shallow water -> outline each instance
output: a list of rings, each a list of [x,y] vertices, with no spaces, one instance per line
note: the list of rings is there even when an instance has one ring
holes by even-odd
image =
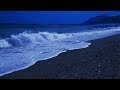
[[[48,32],[40,32],[42,31],[36,32],[29,32],[26,30],[25,29],[23,30],[19,33],[14,31],[14,34],[10,34],[9,37],[5,37],[0,39],[0,76],[4,75],[5,74],[11,73],[11,72],[26,68],[32,65],[36,62],[40,60],[45,60],[56,56],[60,53],[64,52],[68,50],[71,50],[83,48],[87,48],[91,43],[87,42],[90,40],[92,40],[109,36],[114,35],[120,33],[120,29],[118,26],[117,28],[111,27],[113,28],[104,29],[106,28],[93,30],[92,29],[88,31],[86,30],[82,30],[78,32],[64,33],[53,32],[49,32],[49,28],[47,28]],[[67,27],[67,29],[71,29],[71,28]],[[60,32],[60,28],[58,28],[59,30]],[[20,28],[18,29],[20,30]],[[25,32],[21,32],[23,31]]]

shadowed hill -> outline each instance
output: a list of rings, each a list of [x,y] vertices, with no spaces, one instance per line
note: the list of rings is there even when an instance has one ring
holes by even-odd
[[[86,25],[99,24],[109,24],[116,23],[120,23],[120,15],[115,16],[101,15],[100,16],[96,16],[89,19],[83,23],[82,24]]]

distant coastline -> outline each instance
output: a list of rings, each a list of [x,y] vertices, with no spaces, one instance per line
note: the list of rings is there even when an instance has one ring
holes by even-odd
[[[112,24],[117,23],[115,24],[120,24],[120,15],[113,16],[105,15],[100,15],[98,16],[92,17],[81,24],[86,25],[100,24]]]
[[[67,27],[80,26],[84,27],[85,26],[89,26],[89,27],[93,25],[102,25],[100,26],[104,25],[108,25],[106,26],[111,25],[120,25],[120,15],[113,16],[105,15],[98,15],[100,16],[95,16],[90,18],[82,23],[77,24],[79,23],[75,24],[48,24],[50,23],[46,24],[48,23],[44,24],[34,24],[36,23],[31,24],[27,24],[23,23],[25,24],[21,23],[0,23],[0,28],[20,28],[21,27],[26,28],[27,27],[34,28],[38,27],[45,28],[50,27],[48,28],[53,28],[57,27],[61,28],[64,27],[62,28]]]

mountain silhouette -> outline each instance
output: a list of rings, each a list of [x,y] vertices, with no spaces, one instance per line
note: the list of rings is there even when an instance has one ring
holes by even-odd
[[[100,16],[96,16],[89,19],[83,23],[81,23],[87,25],[98,24],[109,24],[116,23],[120,23],[120,15],[115,16],[101,15]]]

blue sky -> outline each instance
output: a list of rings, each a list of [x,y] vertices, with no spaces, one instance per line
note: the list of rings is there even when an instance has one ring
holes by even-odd
[[[91,17],[93,17],[99,15],[104,15],[102,14],[109,15],[120,15],[120,11],[0,11],[0,23],[9,23],[24,24],[79,24],[83,22]]]

